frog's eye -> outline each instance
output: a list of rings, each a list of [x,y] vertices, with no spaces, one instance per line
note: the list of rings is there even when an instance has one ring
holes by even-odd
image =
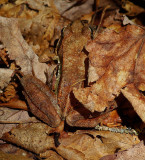
[[[88,24],[88,20],[81,20],[81,22],[83,25]]]
[[[69,24],[68,26],[63,28],[61,32],[61,38],[65,37],[66,35],[70,34],[71,30],[71,26]]]

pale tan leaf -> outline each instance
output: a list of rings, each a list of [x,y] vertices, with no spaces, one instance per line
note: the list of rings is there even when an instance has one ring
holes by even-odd
[[[8,53],[11,60],[15,60],[17,65],[21,67],[21,71],[25,74],[32,74],[32,69],[34,72],[35,76],[42,80],[44,83],[46,80],[45,73],[43,72],[47,71],[48,67],[47,65],[43,63],[39,63],[38,58],[34,52],[33,51],[31,47],[29,47],[25,40],[23,38],[18,26],[18,22],[17,19],[12,18],[8,18],[0,17],[0,26],[1,30],[0,35],[0,39],[4,45],[8,50]]]

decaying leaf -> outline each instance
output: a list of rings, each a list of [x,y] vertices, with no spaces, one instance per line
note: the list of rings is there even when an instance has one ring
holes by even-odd
[[[115,99],[115,97],[119,95],[121,89],[129,83],[133,81],[133,76],[135,65],[136,59],[141,50],[142,46],[144,31],[142,28],[134,25],[129,25],[125,27],[118,33],[113,30],[107,29],[98,35],[95,40],[94,40],[85,48],[90,52],[89,57],[90,62],[89,69],[89,76],[93,75],[89,81],[92,82],[96,81],[91,87],[78,89],[74,89],[73,93],[78,100],[87,108],[92,112],[97,111],[101,112],[107,107],[109,106],[109,102]]]
[[[11,156],[11,155],[15,155],[14,156],[16,155],[17,160],[18,159],[17,156],[18,155],[19,155],[24,158],[30,158],[31,159],[35,157],[32,153],[21,148],[20,148],[17,146],[11,144],[5,143],[1,144],[0,145],[0,151],[1,151]],[[5,158],[8,159],[10,158]]]
[[[89,72],[88,74],[89,78],[89,82],[94,82],[98,80],[105,72],[108,68],[107,68],[110,63],[112,60],[116,60],[117,56],[118,58],[122,55],[125,55],[135,44],[139,39],[142,39],[142,35],[144,34],[144,30],[141,28],[134,25],[129,25],[125,27],[123,27],[117,32],[113,29],[106,29],[102,31],[103,32],[97,35],[97,36],[93,41],[88,44],[86,48],[89,52]]]

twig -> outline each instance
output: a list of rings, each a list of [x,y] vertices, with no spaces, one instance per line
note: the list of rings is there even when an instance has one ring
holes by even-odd
[[[10,121],[4,120],[0,120],[0,124],[19,124],[32,123],[40,123],[40,121]]]

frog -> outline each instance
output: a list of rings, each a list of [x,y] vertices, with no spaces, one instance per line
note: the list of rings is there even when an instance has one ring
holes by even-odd
[[[58,58],[57,85],[57,92],[53,92],[51,89],[38,79],[31,75],[26,75],[21,79],[21,83],[24,89],[24,94],[28,103],[31,112],[37,117],[41,120],[46,123],[50,126],[55,128],[61,126],[62,122],[66,123],[70,126],[81,127],[94,127],[100,123],[104,119],[108,117],[110,110],[104,114],[92,113],[81,105],[75,98],[72,91],[74,88],[78,89],[82,87],[87,86],[87,75],[86,70],[88,63],[88,54],[85,49],[85,45],[92,40],[92,30],[88,23],[84,21],[77,20],[72,23],[67,26],[68,27],[63,28],[60,40],[59,40],[57,45],[56,54]],[[112,106],[116,106],[116,104],[112,104]]]

